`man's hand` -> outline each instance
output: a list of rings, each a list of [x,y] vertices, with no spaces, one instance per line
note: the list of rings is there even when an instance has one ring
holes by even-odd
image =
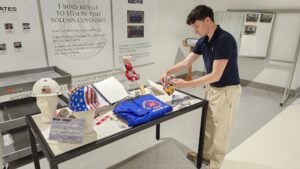
[[[173,79],[172,81],[172,85],[173,84],[175,88],[183,88],[188,87],[188,81],[186,81],[182,79]]]
[[[160,79],[160,81],[163,85],[165,82],[166,77],[167,79],[168,73],[167,72],[164,72]]]

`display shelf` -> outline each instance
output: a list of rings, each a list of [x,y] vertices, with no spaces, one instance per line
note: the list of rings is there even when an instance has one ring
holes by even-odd
[[[8,95],[25,92],[29,92],[32,91],[32,88],[35,82],[41,78],[51,78],[61,85],[66,84],[68,85],[68,88],[71,88],[71,75],[68,73],[62,70],[57,67],[53,66],[54,67],[49,67],[34,69],[10,72],[0,73],[0,96]],[[10,100],[5,100],[8,101]]]
[[[25,118],[26,115],[35,114],[40,112],[40,111],[36,104],[36,99],[32,97],[28,97],[30,98],[26,98],[18,100],[5,102],[4,103],[0,103],[0,131],[4,131],[19,127],[24,126],[26,125]],[[66,107],[67,105],[67,100],[64,96],[60,96],[62,97],[59,97],[59,101],[58,108]]]
[[[4,132],[2,136],[6,134],[10,134],[13,141],[13,144],[8,145],[4,145],[3,151],[3,160],[8,163],[26,156],[31,155],[30,142],[29,137],[27,131],[27,127],[21,127],[19,128],[18,128]]]

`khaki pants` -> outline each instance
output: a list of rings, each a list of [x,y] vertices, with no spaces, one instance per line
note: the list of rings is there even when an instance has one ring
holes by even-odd
[[[210,161],[210,167],[213,169],[219,169],[221,166],[226,154],[228,147],[230,139],[231,134],[231,130],[235,115],[236,110],[239,103],[240,98],[241,94],[241,85],[234,85],[220,88],[209,86],[205,94],[205,99],[209,101],[207,116],[205,136],[204,147],[204,153],[203,158]]]

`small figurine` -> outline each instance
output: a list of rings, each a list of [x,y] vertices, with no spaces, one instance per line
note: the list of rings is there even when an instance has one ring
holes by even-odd
[[[132,57],[133,56],[123,56],[123,63],[125,67],[125,75],[127,79],[127,80],[132,81],[136,81],[140,79],[140,75],[136,73],[133,69],[133,67],[131,63]]]
[[[174,76],[170,75],[168,75],[165,80],[165,81],[163,85],[163,89],[169,96],[173,94],[175,90],[174,89],[174,85],[172,83],[173,78],[174,80]]]
[[[125,66],[126,71],[125,75],[128,80],[131,81],[136,81],[140,79],[139,73],[138,75],[135,71],[134,71],[131,63],[127,63]]]

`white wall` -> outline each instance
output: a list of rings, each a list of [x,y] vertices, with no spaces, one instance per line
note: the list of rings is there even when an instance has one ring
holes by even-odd
[[[150,66],[143,67],[138,69],[139,73],[141,73],[143,77],[158,80],[162,72],[180,60],[183,59],[184,55],[188,53],[188,50],[181,46],[181,41],[183,37],[197,37],[189,26],[185,24],[186,15],[196,6],[200,4],[205,4],[211,6],[216,11],[223,11],[229,9],[233,9],[242,8],[247,9],[252,8],[256,9],[271,8],[277,8],[281,9],[286,8],[300,8],[300,1],[295,1],[291,0],[283,2],[278,0],[271,3],[265,0],[246,1],[232,0],[227,1],[207,0],[200,1],[200,0],[177,1],[167,0],[160,1],[156,0],[158,13],[157,14],[158,20],[157,35],[155,43],[155,64]],[[266,84],[282,87],[286,86],[288,82],[290,65],[273,62],[268,59],[259,60],[257,59],[239,58],[239,66],[241,79],[244,79]],[[298,75],[297,71],[300,71],[300,62],[298,62],[297,70],[292,83],[292,89],[300,88],[300,72]],[[193,66],[193,70],[197,70],[204,71],[202,60],[200,57]],[[282,39],[282,42],[291,46],[295,47],[295,42],[288,39]],[[273,53],[277,60],[279,55],[275,55],[278,51],[278,47],[271,48],[270,51]],[[300,33],[300,24],[299,26],[299,32],[295,32],[295,36]],[[287,26],[285,25],[280,25],[280,29]],[[282,56],[285,57],[293,58],[293,56]],[[288,52],[294,54],[294,51]]]
[[[142,80],[150,79],[158,81],[160,76],[165,70],[184,58],[184,56],[188,53],[188,49],[182,47],[181,40],[186,37],[198,37],[189,26],[185,24],[186,18],[189,12],[197,5],[204,4],[211,6],[216,11],[226,11],[227,9],[248,8],[258,9],[271,8],[277,8],[281,9],[286,8],[300,8],[300,1],[290,0],[285,1],[277,0],[273,0],[271,4],[270,1],[264,0],[245,1],[235,0],[220,1],[218,0],[187,0],[183,1],[179,0],[153,0],[156,6],[155,10],[156,26],[153,30],[155,34],[153,45],[154,50],[152,58],[154,58],[155,64],[150,65],[137,68],[137,72],[141,74]],[[287,85],[289,68],[288,66],[279,66],[271,62],[267,59],[263,60],[250,59],[246,58],[239,58],[239,65],[241,78],[267,84],[284,87]],[[294,89],[300,87],[300,73],[295,73],[292,88]],[[204,71],[202,60],[200,57],[193,66],[193,70],[197,70]],[[293,42],[288,42],[288,38],[281,41],[288,44]],[[300,72],[300,60],[298,63],[297,71]],[[270,50],[274,53],[275,48]],[[286,25],[281,25],[282,27],[286,27]],[[292,46],[296,44],[290,44]]]
[[[285,64],[278,63],[269,61],[269,58],[274,58],[280,60],[291,60],[294,56],[295,49],[297,45],[294,38],[292,40],[290,37],[295,37],[299,36],[300,32],[300,24],[287,24],[295,21],[291,17],[291,20],[286,24],[277,24],[275,19],[275,25],[277,30],[287,30],[287,26],[288,27],[292,25],[297,27],[294,27],[285,32],[287,35],[280,36],[275,36],[278,38],[271,38],[270,45],[270,56],[266,59],[259,59],[239,58],[239,66],[241,79],[244,79],[261,83],[268,84],[281,87],[286,87],[289,77],[289,71],[290,67]],[[225,11],[228,9],[300,9],[300,1],[290,0],[285,1],[277,0],[270,1],[266,0],[254,0],[250,1],[230,0],[223,1],[213,0],[205,0],[204,3],[212,7],[216,11]],[[300,75],[296,72],[292,84],[292,89],[300,88]],[[286,48],[279,48],[278,41]],[[298,61],[297,70],[300,71],[300,63]],[[279,51],[281,53],[285,53],[285,55],[278,55]],[[294,17],[299,19],[300,21],[299,17]],[[300,22],[296,20],[296,22]]]
[[[156,6],[155,10],[156,26],[154,30],[155,34],[153,45],[154,52],[152,57],[154,58],[155,64],[150,65],[137,68],[137,72],[141,74],[142,80],[151,79],[158,82],[160,76],[165,70],[184,58],[184,56],[188,53],[188,49],[182,47],[181,40],[186,37],[198,37],[189,26],[185,24],[186,17],[191,10],[197,5],[204,4],[211,6],[216,11],[226,11],[227,9],[248,8],[258,9],[259,8],[300,8],[300,1],[292,1],[294,0],[282,1],[278,0],[270,2],[266,0],[245,1],[235,0],[220,1],[216,0],[187,0],[183,1],[179,0],[173,1],[175,0],[153,0]],[[287,85],[289,74],[289,66],[283,65],[278,65],[278,63],[271,62],[267,59],[262,60],[243,58],[239,58],[239,63],[240,75],[242,79],[283,87]],[[292,88],[294,89],[300,87],[300,73],[295,73]],[[202,60],[200,57],[193,66],[193,70],[197,70],[204,71]],[[288,42],[288,40],[283,40],[283,43],[287,43],[288,45],[295,46],[294,42]],[[270,50],[274,53],[276,53],[277,46]],[[300,71],[300,60],[298,63],[297,71]],[[287,26],[281,24],[281,28]],[[105,76],[99,75],[100,78]]]
[[[153,30],[155,36],[153,38],[154,40],[152,45],[154,50],[151,57],[153,57],[155,64],[139,67],[135,68],[137,72],[141,75],[141,80],[145,82],[148,78],[154,81],[158,81],[163,72],[169,68],[176,63],[183,59],[189,53],[189,49],[182,46],[182,39],[189,37],[199,37],[198,35],[194,34],[193,30],[186,23],[186,18],[189,13],[195,6],[199,5],[201,1],[197,0],[187,0],[183,1],[179,0],[173,1],[175,0],[150,0],[155,3],[154,14],[155,22],[155,26]],[[101,80],[115,74],[113,71],[106,73],[96,73],[92,75],[83,77],[77,77],[73,78],[73,86],[91,84]],[[203,71],[203,62],[200,57],[193,65],[193,70],[199,70]],[[181,72],[186,73],[187,71]]]
[[[195,6],[199,5],[201,1],[197,0],[187,0],[183,1],[177,0],[178,1],[170,0],[165,0],[161,1],[159,0],[155,0],[157,6],[156,11],[157,22],[156,33],[155,41],[153,42],[155,46],[154,48],[155,52],[153,56],[155,59],[155,64],[139,68],[137,70],[145,79],[150,78],[156,81],[158,81],[160,77],[165,70],[170,67],[183,58],[188,53],[188,49],[182,46],[181,40],[187,37],[198,37],[188,25],[186,25],[186,18],[189,13]],[[198,59],[193,66],[193,70],[202,70],[202,59]]]

